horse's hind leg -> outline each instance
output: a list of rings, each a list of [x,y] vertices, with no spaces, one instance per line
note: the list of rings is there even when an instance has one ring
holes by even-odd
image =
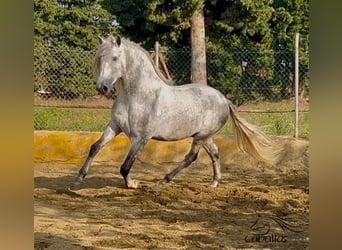
[[[163,185],[169,182],[183,169],[187,167],[193,162],[197,159],[199,150],[202,146],[203,142],[201,141],[195,140],[195,138],[194,137],[190,151],[185,157],[183,161],[179,164],[177,168],[176,168],[165,176],[159,183],[159,184]]]
[[[218,185],[221,178],[220,162],[219,157],[219,151],[217,146],[214,142],[212,138],[209,138],[204,144],[203,146],[206,151],[209,155],[212,161],[213,169],[213,180],[210,186],[212,187],[216,187]]]
[[[79,173],[74,183],[74,185],[79,185],[83,180],[87,174],[90,166],[93,160],[103,146],[105,145],[119,133],[121,132],[121,131],[118,126],[111,121],[108,125],[104,131],[102,135],[95,143],[91,145],[88,155],[88,156],[83,165],[79,171]]]

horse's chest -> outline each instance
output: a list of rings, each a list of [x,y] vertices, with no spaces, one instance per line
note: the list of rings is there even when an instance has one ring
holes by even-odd
[[[115,122],[120,128],[124,133],[128,135],[130,132],[128,117],[128,109],[124,102],[120,102],[118,101],[114,106],[112,110],[112,118]]]
[[[145,105],[125,105],[125,103],[118,103],[113,110],[113,118],[115,122],[121,129],[126,135],[137,134],[141,133],[146,130],[148,130],[149,122],[149,116],[150,118],[149,112],[146,111],[146,107],[143,106]]]

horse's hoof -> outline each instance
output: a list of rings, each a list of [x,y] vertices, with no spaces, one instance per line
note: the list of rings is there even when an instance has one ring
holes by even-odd
[[[79,186],[82,182],[82,180],[76,179],[73,184],[75,186]]]
[[[73,191],[78,191],[80,188],[80,183],[76,183],[76,182],[72,184],[68,189],[68,190]]]
[[[63,194],[74,195],[78,195],[77,192],[80,188],[78,187],[80,186],[72,186],[63,191],[60,190],[59,192]]]
[[[139,182],[135,181],[131,180],[133,181],[131,181],[127,183],[126,182],[126,187],[130,189],[137,189],[138,187]]]
[[[161,180],[156,183],[160,186],[162,186],[168,183],[168,180],[164,179]]]
[[[209,186],[213,188],[217,187],[219,183],[219,181],[215,180],[209,185]]]
[[[84,174],[79,174],[75,180],[74,183],[74,185],[80,185],[83,181],[84,180],[86,175]]]
[[[73,187],[69,187],[74,190],[78,190],[80,187],[80,186],[84,179],[84,175],[79,175],[75,180],[72,186]]]

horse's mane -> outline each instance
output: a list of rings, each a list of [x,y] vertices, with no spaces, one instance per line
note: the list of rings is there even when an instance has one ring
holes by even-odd
[[[174,85],[174,82],[171,78],[170,80],[165,78],[165,77],[161,72],[157,66],[155,64],[149,53],[142,47],[138,44],[125,38],[122,38],[121,41],[126,45],[131,46],[135,48],[136,48],[144,53],[147,57],[151,63],[154,69],[157,74],[166,84],[170,85]]]

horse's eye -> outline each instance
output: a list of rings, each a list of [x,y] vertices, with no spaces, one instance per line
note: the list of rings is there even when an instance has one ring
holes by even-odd
[[[113,59],[113,61],[117,61],[118,57],[116,56],[114,56]]]

